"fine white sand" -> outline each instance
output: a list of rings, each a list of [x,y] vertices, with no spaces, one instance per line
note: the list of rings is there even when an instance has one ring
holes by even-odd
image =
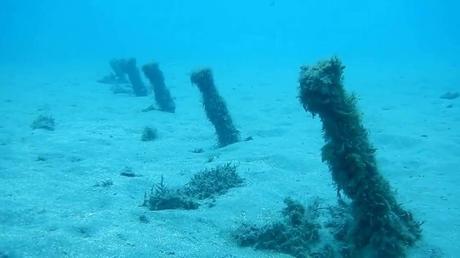
[[[284,257],[280,254],[237,247],[230,234],[242,222],[264,223],[278,218],[285,197],[290,196],[306,203],[319,196],[324,206],[335,203],[335,191],[327,166],[321,162],[320,149],[323,143],[320,121],[304,111],[296,98],[298,67],[244,69],[233,66],[214,66],[215,81],[243,137],[252,136],[254,140],[216,149],[214,132],[202,109],[199,92],[189,81],[189,73],[194,67],[187,64],[165,63],[161,66],[177,106],[176,114],[140,111],[154,102],[152,96],[138,98],[125,94],[112,94],[109,86],[96,83],[108,70],[108,64],[101,62],[92,66],[23,68],[5,69],[0,76],[0,251],[15,257]],[[398,198],[423,224],[423,238],[411,252],[410,257],[457,257],[460,252],[460,186],[460,134],[460,99],[445,100],[438,97],[449,90],[459,90],[459,80],[434,71],[429,75],[423,71],[379,70],[372,71],[365,65],[351,64],[345,71],[345,86],[360,97],[359,106],[372,141],[378,150],[377,155],[381,171],[397,192]],[[216,200],[214,207],[201,206],[198,210],[186,211],[180,210],[152,211],[140,206],[145,192],[163,176],[167,185],[173,187],[183,185],[196,171],[229,161],[238,164],[238,172],[246,180],[243,187],[233,189]],[[32,130],[30,124],[39,115],[52,115],[56,122],[56,131]],[[160,138],[152,142],[141,142],[141,133],[145,126],[156,127]],[[142,177],[123,177],[119,173],[127,166]],[[94,186],[105,180],[111,180],[113,185],[106,187]],[[141,223],[140,215],[146,216],[150,223]],[[204,153],[192,153],[196,148],[204,148]]]

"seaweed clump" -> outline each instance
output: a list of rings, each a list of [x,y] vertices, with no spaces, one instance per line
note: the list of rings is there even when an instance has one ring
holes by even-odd
[[[154,128],[148,127],[144,127],[141,138],[142,141],[153,141],[158,138],[158,134],[156,129]]]
[[[219,94],[214,83],[212,72],[210,69],[205,69],[192,73],[190,81],[198,87],[202,95],[203,104],[207,117],[214,126],[218,138],[219,146],[222,147],[238,142],[240,137],[239,132],[235,127],[224,100]]]
[[[333,254],[333,250],[327,247],[322,251],[315,251],[315,246],[320,240],[319,230],[321,227],[317,220],[319,215],[318,208],[319,202],[314,202],[306,208],[300,203],[290,198],[284,200],[286,207],[282,210],[283,220],[279,221],[260,227],[253,225],[244,224],[237,229],[233,235],[239,245],[245,247],[252,247],[256,249],[265,249],[288,254],[298,258],[309,257],[327,257],[318,255],[328,253]]]
[[[225,194],[229,189],[240,186],[243,182],[243,179],[237,174],[236,170],[236,166],[230,163],[226,163],[226,164],[218,166],[214,168],[209,169],[205,169],[198,173],[194,175],[191,179],[185,186],[183,190],[187,195],[195,198],[201,200]]]
[[[362,123],[360,115],[356,107],[356,97],[346,93],[342,84],[344,67],[338,58],[333,58],[329,60],[320,62],[313,66],[305,66],[301,68],[300,78],[299,99],[305,110],[314,116],[318,115],[322,121],[325,143],[322,149],[322,158],[328,165],[339,192],[343,191],[351,200],[351,206],[352,220],[343,236],[347,245],[342,249],[345,257],[405,257],[406,248],[413,245],[421,236],[421,223],[416,221],[410,212],[405,210],[397,201],[391,190],[389,183],[380,175],[375,158],[375,150],[368,140],[368,133]]]
[[[195,209],[199,207],[201,201],[214,198],[221,195],[225,194],[228,190],[242,185],[243,179],[236,173],[236,166],[229,163],[210,169],[206,169],[199,172],[193,176],[187,184],[177,189],[171,189],[166,186],[162,176],[160,183],[154,185],[149,193],[145,193],[143,206],[147,207],[151,210],[178,209]]]
[[[174,190],[167,187],[164,182],[163,175],[159,184],[154,184],[149,194],[145,193],[143,206],[147,207],[151,210],[179,209],[186,209],[184,210],[197,209],[200,205],[186,195],[179,189]]]
[[[55,127],[55,121],[53,117],[49,116],[40,115],[32,122],[31,127],[33,129],[42,129],[52,131],[54,131]]]

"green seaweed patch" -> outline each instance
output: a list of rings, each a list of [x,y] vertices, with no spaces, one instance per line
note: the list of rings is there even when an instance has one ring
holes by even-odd
[[[229,189],[241,186],[243,183],[243,179],[238,175],[237,171],[237,166],[231,163],[227,163],[210,169],[205,169],[194,175],[189,182],[185,186],[183,190],[186,195],[200,200],[211,198],[225,194]]]
[[[319,202],[315,201],[306,208],[301,203],[290,198],[286,198],[284,202],[286,206],[281,212],[283,217],[282,221],[277,221],[261,227],[255,225],[245,224],[241,225],[233,234],[234,238],[240,246],[247,247],[252,247],[256,249],[263,249],[288,254],[297,257],[333,257],[324,255],[329,253],[333,256],[334,250],[326,245],[323,249],[315,250],[320,240],[320,236],[319,231],[321,227],[318,221],[319,213]]]
[[[48,116],[40,115],[32,122],[31,127],[33,130],[38,129],[42,129],[52,131],[54,131],[55,127],[55,121],[53,117],[52,116]]]
[[[158,134],[156,129],[155,128],[147,127],[148,126],[144,127],[141,138],[142,141],[153,141],[158,138]]]
[[[149,193],[145,193],[144,198],[143,206],[147,207],[151,210],[183,209],[187,210],[196,209],[199,207],[199,204],[192,199],[186,195],[179,189],[171,189],[165,185],[163,175],[160,182],[153,185]]]
[[[186,209],[184,210],[196,209],[200,206],[200,202],[205,200],[212,199],[223,194],[227,193],[229,189],[236,187],[241,186],[244,181],[238,174],[236,170],[237,166],[230,163],[227,163],[211,169],[205,169],[199,172],[192,177],[189,182],[182,187],[177,189],[172,189],[167,187],[164,182],[164,178],[161,176],[161,180],[158,184],[154,184],[149,193],[145,193],[143,206],[147,207],[151,210],[178,209]]]

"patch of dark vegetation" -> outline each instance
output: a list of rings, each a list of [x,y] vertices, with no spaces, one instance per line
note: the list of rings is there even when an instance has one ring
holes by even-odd
[[[390,256],[376,256],[365,254],[356,256],[353,252],[355,247],[349,240],[349,231],[354,227],[353,206],[352,201],[339,195],[337,204],[324,206],[317,199],[305,208],[302,204],[289,198],[284,199],[286,206],[281,212],[283,220],[271,222],[263,226],[245,223],[233,232],[232,236],[236,240],[237,244],[243,247],[250,247],[261,250],[270,250],[275,252],[284,253],[301,258],[307,257],[320,258],[330,258],[341,257],[345,258],[366,257],[380,257],[385,258]],[[426,257],[442,257],[444,256],[429,255]],[[437,254],[439,250],[429,249]],[[392,256],[390,257],[405,257],[403,256]]]
[[[183,190],[187,195],[201,200],[225,194],[229,189],[242,185],[243,179],[237,174],[236,169],[236,165],[230,163],[226,163],[226,164],[218,166],[214,168],[204,170],[196,174],[191,178],[190,182],[186,184]]]
[[[100,181],[94,184],[93,187],[102,187],[104,188],[109,187],[113,185],[113,181],[110,179],[107,179]]]
[[[93,236],[97,233],[98,229],[94,224],[76,224],[78,225],[73,225],[69,228],[71,233],[76,236],[83,238],[88,238],[95,237]]]
[[[52,131],[54,131],[55,127],[55,121],[53,117],[52,116],[48,116],[40,115],[32,122],[31,127],[33,130],[38,129],[42,129]]]
[[[150,220],[149,219],[146,215],[142,214],[144,215],[140,215],[139,218],[139,222],[146,224],[150,223]]]
[[[252,247],[256,249],[264,249],[292,255],[295,257],[334,257],[332,256],[318,256],[324,252],[333,254],[332,247],[323,247],[324,251],[316,248],[320,240],[319,230],[321,227],[318,221],[319,213],[319,202],[316,201],[307,207],[305,207],[300,203],[287,197],[284,201],[286,206],[282,211],[283,219],[261,227],[254,225],[243,224],[232,234],[239,245],[245,247]]]
[[[190,152],[195,153],[199,154],[197,153],[203,153],[204,151],[204,149],[202,148],[196,148],[194,149]]]
[[[327,207],[329,219],[324,224],[324,228],[328,228],[333,237],[340,242],[345,243],[347,239],[347,232],[349,232],[353,220],[352,211],[349,204],[345,203],[342,199],[339,199],[338,205]]]
[[[183,193],[180,189],[171,189],[167,187],[162,176],[160,183],[153,185],[149,194],[146,193],[144,197],[144,202],[142,206],[148,207],[151,210],[181,209],[189,210],[198,208],[200,205],[191,198]]]
[[[158,138],[157,130],[154,128],[149,127],[145,127],[143,130],[141,140],[144,141],[153,141]]]
[[[154,185],[149,193],[145,193],[143,206],[147,207],[151,210],[178,209],[195,209],[199,207],[201,201],[209,199],[213,199],[218,196],[225,194],[229,189],[243,185],[243,179],[236,173],[236,166],[230,163],[227,163],[211,169],[206,169],[194,175],[188,183],[182,187],[177,189],[171,189],[166,186],[162,176],[160,183]]]

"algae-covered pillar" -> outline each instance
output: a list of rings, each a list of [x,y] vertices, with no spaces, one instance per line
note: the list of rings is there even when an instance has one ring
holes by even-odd
[[[160,110],[163,111],[173,113],[175,112],[175,104],[171,96],[170,92],[166,86],[164,80],[163,72],[159,69],[159,65],[156,63],[151,63],[143,66],[143,71],[145,75],[149,80],[152,86],[154,93],[156,102]]]
[[[314,115],[319,115],[323,125],[324,138],[326,142],[322,149],[322,158],[328,165],[335,183],[339,191],[343,191],[351,200],[351,205],[353,221],[350,222],[345,241],[347,245],[344,252],[351,257],[376,257],[381,258],[392,257],[405,257],[405,251],[407,247],[413,245],[421,236],[421,223],[415,221],[411,213],[403,209],[394,197],[388,182],[380,175],[375,158],[375,150],[368,140],[368,133],[363,126],[359,112],[356,107],[356,97],[349,94],[343,89],[342,76],[344,67],[337,57],[311,66],[301,67],[299,95],[300,101],[306,111]]]
[[[136,64],[136,59],[134,58],[131,58],[127,59],[121,59],[114,61],[113,66],[118,67],[125,73],[127,74],[130,81],[132,85],[133,91],[136,96],[145,96],[147,95],[147,91],[145,86],[141,78],[139,70]],[[118,64],[115,63],[118,62]]]
[[[234,126],[230,115],[223,99],[219,94],[214,84],[212,73],[211,69],[204,69],[192,73],[191,78],[191,82],[195,84],[199,89],[202,95],[202,99],[205,111],[208,118],[215,128],[216,133],[218,137],[219,146],[222,147],[239,141],[239,131]]]

